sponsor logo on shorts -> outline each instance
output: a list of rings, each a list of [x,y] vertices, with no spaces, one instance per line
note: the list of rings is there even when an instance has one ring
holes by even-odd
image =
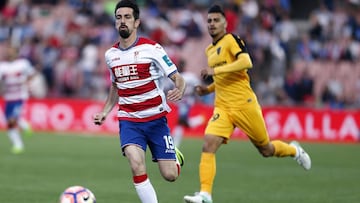
[[[167,149],[166,148],[165,153],[173,153],[171,154],[175,153],[175,150],[173,149]]]

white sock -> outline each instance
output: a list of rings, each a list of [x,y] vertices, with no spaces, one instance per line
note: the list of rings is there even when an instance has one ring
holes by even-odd
[[[142,203],[158,203],[158,202],[157,198],[156,193],[149,179],[147,179],[143,182],[139,183],[134,183],[136,191]]]
[[[12,128],[14,129],[9,129],[8,132],[8,136],[13,145],[13,147],[18,148],[24,148],[24,146],[21,135],[20,134],[18,129],[16,128]]]
[[[183,132],[184,130],[182,126],[176,126],[173,131],[173,137],[175,146],[179,147],[180,144],[183,136]]]
[[[22,130],[26,130],[30,128],[30,124],[24,119],[20,119],[19,118],[18,125]]]

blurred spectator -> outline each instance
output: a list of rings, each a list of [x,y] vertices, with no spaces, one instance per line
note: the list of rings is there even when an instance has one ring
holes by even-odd
[[[329,81],[324,92],[323,93],[322,98],[322,102],[329,105],[329,107],[337,109],[340,108],[344,108],[344,101],[343,88],[340,82],[334,78],[331,78],[335,80],[329,80]]]
[[[56,91],[57,93],[66,97],[79,97],[83,85],[84,79],[83,75],[80,68],[79,63],[77,59],[79,56],[78,50],[74,47],[65,47],[63,51],[61,56],[60,61],[55,67],[55,74],[56,78],[55,78],[57,90]]]
[[[243,15],[244,18],[243,19],[245,23],[245,24],[249,24],[254,22],[254,21],[257,17],[259,13],[259,3],[255,0],[243,0],[241,4],[241,8]]]
[[[331,79],[331,71],[338,71],[330,67],[350,61],[353,72],[358,72],[360,68],[360,9],[358,1],[322,0],[307,3],[315,6],[301,19],[293,19],[293,12],[300,12],[292,7],[296,4],[289,0],[226,0],[219,3],[223,3],[228,21],[227,31],[240,35],[246,39],[248,49],[251,49],[254,68],[248,72],[253,79],[252,83],[264,104],[289,104],[290,97],[297,104],[306,105],[305,101],[323,106],[327,104],[330,90],[328,84]],[[30,1],[8,0],[0,3],[0,42],[9,43],[19,50],[19,54],[29,60],[42,75],[40,80],[45,79],[46,87],[38,95],[42,97],[44,92],[51,97],[64,97],[68,96],[91,99],[100,99],[110,84],[103,69],[103,52],[117,40],[117,32],[114,28],[114,13],[113,8],[117,0],[104,0],[92,1],[72,0]],[[186,68],[198,76],[200,70],[207,65],[203,50],[210,40],[208,36],[203,34],[206,30],[205,22],[206,8],[216,1],[206,0],[186,1],[140,0],[139,4],[142,10],[141,34],[161,43],[177,64],[183,58],[186,63]],[[350,73],[347,80],[338,80],[346,93],[343,99],[344,107],[360,107],[359,93],[354,90],[359,79]],[[313,88],[312,96],[313,100],[304,99],[304,92],[293,91],[294,86],[304,85],[310,87],[311,80]],[[298,59],[308,62],[302,73],[292,69]],[[74,53],[72,60],[67,56]],[[77,82],[69,82],[76,78]],[[309,71],[308,75],[301,75]]]
[[[201,99],[195,94],[195,87],[201,83],[200,79],[193,72],[189,71],[185,71],[185,60],[180,60],[177,66],[179,71],[183,77],[186,83],[186,88],[183,97],[180,101],[176,102],[178,113],[178,119],[176,125],[171,132],[174,139],[175,146],[180,147],[185,128],[195,128],[204,123],[205,119],[203,115],[190,116],[190,112],[193,106],[196,102]]]
[[[350,30],[351,35],[354,40],[359,41],[360,41],[360,13],[358,12],[354,12],[353,15],[350,16],[348,23],[348,27]]]
[[[83,83],[88,85],[82,85],[80,96],[86,98],[90,97],[90,96],[95,88],[93,82],[96,75],[95,72],[99,64],[99,62],[97,58],[98,54],[98,52],[97,47],[93,44],[86,44],[81,51],[81,55],[78,66],[82,74],[83,82]]]
[[[287,94],[294,103],[295,104],[310,104],[310,105],[314,103],[313,92],[313,81],[311,77],[309,77],[309,74],[306,68],[300,69],[293,68],[288,71],[288,72],[285,79],[284,88]]]
[[[225,4],[224,12],[225,12],[226,19],[228,23],[226,29],[227,32],[232,33],[236,32],[237,26],[239,24],[239,20],[241,17],[239,14],[240,10],[239,5],[234,2],[230,2],[232,3]]]
[[[312,43],[308,34],[306,33],[302,35],[300,39],[297,43],[296,48],[296,55],[302,59],[306,61],[310,61],[314,59],[314,55],[313,57],[314,51],[314,44],[316,43]]]

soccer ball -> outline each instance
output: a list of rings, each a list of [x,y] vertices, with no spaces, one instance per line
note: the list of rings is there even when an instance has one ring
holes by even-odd
[[[88,189],[82,186],[73,186],[66,188],[62,194],[61,194],[59,203],[96,203],[96,199],[93,193]]]

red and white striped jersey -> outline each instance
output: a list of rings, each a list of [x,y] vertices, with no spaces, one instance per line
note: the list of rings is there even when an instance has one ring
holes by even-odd
[[[170,59],[161,45],[151,40],[140,37],[132,46],[126,49],[121,49],[119,46],[119,42],[105,52],[105,59],[109,69],[111,81],[117,84],[119,98],[118,103],[119,104],[118,115],[119,120],[126,120],[140,122],[144,122],[156,119],[166,115],[171,110],[166,100],[166,96],[163,90],[164,86],[163,81],[163,77],[168,77],[177,71],[177,68]]]
[[[30,62],[26,59],[17,59],[13,61],[6,61],[0,62],[0,78],[1,80],[0,85],[2,89],[2,93],[5,100],[8,101],[23,100],[28,99],[29,95],[28,82],[29,78],[36,73],[35,69],[32,66]]]

